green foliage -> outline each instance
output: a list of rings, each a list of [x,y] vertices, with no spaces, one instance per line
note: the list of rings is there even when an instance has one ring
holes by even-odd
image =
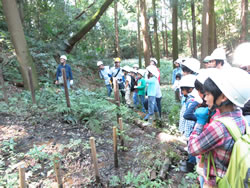
[[[7,141],[3,141],[2,144],[1,150],[4,152],[13,152],[14,150],[14,146],[15,148],[16,143],[12,137],[11,139]]]
[[[32,158],[33,158],[38,161],[42,161],[49,158],[49,157],[48,153],[44,152],[43,151],[44,147],[45,149],[45,145],[39,146],[38,148],[35,144],[34,147],[31,149],[30,150],[27,154],[28,155]]]

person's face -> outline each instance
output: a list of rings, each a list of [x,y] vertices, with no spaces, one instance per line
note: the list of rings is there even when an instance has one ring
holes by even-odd
[[[62,64],[66,62],[66,60],[62,58],[60,58],[60,63]]]
[[[214,60],[212,60],[207,63],[207,68],[215,68],[216,66],[216,61]]]
[[[183,76],[185,76],[191,73],[187,72],[183,72]]]
[[[115,67],[118,68],[120,67],[120,62],[115,62]]]
[[[153,74],[150,72],[149,71],[148,77],[153,77]]]
[[[206,102],[206,104],[207,104],[209,109],[211,109],[214,104],[214,99],[213,95],[209,92],[205,92],[205,98],[204,98]]]
[[[175,67],[180,67],[179,63],[175,63]]]
[[[177,76],[176,80],[180,80],[179,76],[178,78]]]
[[[187,96],[188,92],[186,89],[182,89],[181,87],[181,93],[185,96]]]
[[[101,70],[105,69],[104,68],[104,65],[100,65],[99,68]]]
[[[150,65],[154,65],[155,67],[155,65],[154,61],[150,61]]]
[[[137,72],[137,76],[140,80],[142,77],[142,75],[138,73]]]

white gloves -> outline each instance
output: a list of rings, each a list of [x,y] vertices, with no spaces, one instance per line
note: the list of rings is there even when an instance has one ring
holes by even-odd
[[[70,80],[70,85],[73,85],[73,80]]]

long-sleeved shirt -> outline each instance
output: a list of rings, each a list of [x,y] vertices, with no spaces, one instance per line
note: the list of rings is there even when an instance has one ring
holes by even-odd
[[[137,88],[138,92],[138,95],[145,95],[146,82],[144,78],[142,78],[138,80]]]
[[[105,85],[109,85],[110,83],[110,79],[109,75],[110,69],[109,71],[109,66],[105,66],[104,69],[103,69],[99,71],[99,75],[101,79],[104,79],[105,83]]]
[[[176,76],[178,73],[182,74],[182,70],[181,67],[178,67],[174,69],[172,75],[172,86],[174,84],[176,77]]]
[[[204,125],[199,125],[201,124],[196,123],[194,130],[191,135],[189,139],[188,146],[188,150],[191,155],[195,156],[200,154],[204,154],[205,158],[204,166],[204,170],[205,178],[207,175],[207,161],[208,155],[211,150],[212,156],[214,160],[216,168],[216,171],[219,177],[223,177],[227,170],[231,155],[232,150],[234,143],[234,141],[232,137],[225,126],[220,122],[215,120],[224,117],[231,117],[236,123],[240,130],[243,135],[246,129],[246,125],[242,117],[242,112],[238,109],[231,112],[227,112],[219,114],[207,127],[203,130]],[[214,169],[212,165],[210,167],[210,173],[209,175],[210,179],[207,183],[212,186],[216,185],[216,174]]]
[[[67,79],[72,80],[73,80],[72,70],[71,69],[70,65],[66,64],[65,65],[64,67],[62,64],[60,64],[57,69],[56,78],[57,81],[61,75],[62,77],[62,73],[61,69],[64,68],[65,68],[66,76]]]
[[[150,96],[154,96],[155,98],[156,94],[156,82],[158,82],[157,78],[153,76],[154,77],[149,78],[151,79],[146,79],[146,83],[148,84],[147,91],[147,95]]]
[[[122,83],[123,81],[123,75],[122,70],[119,66],[119,68],[113,67],[110,69],[110,73],[109,73],[111,76],[116,78],[118,82],[118,83]]]

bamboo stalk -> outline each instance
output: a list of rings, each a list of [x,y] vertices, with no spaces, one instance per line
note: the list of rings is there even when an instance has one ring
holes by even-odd
[[[61,175],[60,166],[59,158],[57,156],[54,160],[54,169],[56,174],[56,178],[58,186],[58,188],[63,188],[63,184]]]
[[[118,160],[117,145],[117,131],[115,125],[113,128],[113,142],[114,156],[114,162],[115,168],[118,168]]]
[[[91,152],[92,156],[92,160],[94,165],[96,180],[97,183],[100,183],[100,177],[98,168],[97,164],[96,149],[95,143],[95,139],[94,137],[90,137]]]
[[[123,124],[121,116],[118,120],[119,121],[120,129],[120,134],[121,132],[120,138],[121,142],[121,146],[124,146],[124,141],[122,133],[123,135]]]
[[[67,107],[71,108],[70,107],[70,103],[69,94],[68,90],[67,83],[66,73],[64,68],[62,68],[63,79],[64,83],[64,87],[65,95],[67,103]]]
[[[20,188],[26,188],[25,177],[25,163],[21,163],[19,166],[19,184]]]
[[[34,86],[33,85],[32,74],[32,70],[30,66],[28,69],[29,84],[32,97],[32,103],[35,104],[36,104],[35,93]]]

